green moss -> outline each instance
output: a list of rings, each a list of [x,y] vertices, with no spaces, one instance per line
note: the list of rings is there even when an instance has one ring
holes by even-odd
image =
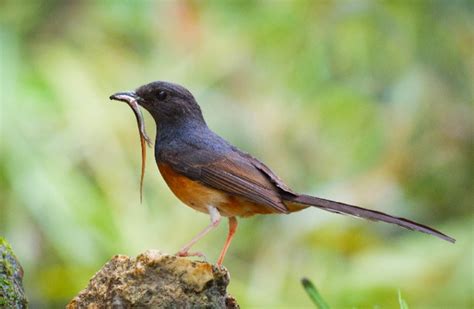
[[[10,250],[11,250],[11,248],[8,242],[6,242],[6,240],[2,237],[0,237],[0,245],[1,247],[5,247]]]
[[[0,237],[0,307],[15,308],[27,308],[27,301],[23,291],[22,278],[22,271],[21,266],[16,258],[10,245],[6,241],[6,240]]]

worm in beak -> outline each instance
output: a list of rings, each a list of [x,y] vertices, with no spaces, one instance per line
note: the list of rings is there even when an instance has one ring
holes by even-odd
[[[141,158],[142,160],[141,165],[140,188],[140,202],[142,202],[143,190],[143,185],[144,177],[146,162],[146,144],[151,148],[152,143],[146,132],[144,122],[143,115],[140,109],[138,102],[139,97],[137,96],[135,92],[131,91],[129,92],[121,92],[111,95],[110,99],[124,102],[128,104],[131,108],[136,118],[140,138],[141,148]]]

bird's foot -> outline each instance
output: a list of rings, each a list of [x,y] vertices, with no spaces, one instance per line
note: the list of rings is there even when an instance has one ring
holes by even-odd
[[[207,260],[207,259],[205,255],[203,253],[199,252],[191,252],[183,250],[181,250],[175,254],[176,256],[183,257],[188,257],[197,256],[203,258],[206,262]]]

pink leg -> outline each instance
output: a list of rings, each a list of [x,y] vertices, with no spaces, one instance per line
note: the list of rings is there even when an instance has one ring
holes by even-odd
[[[229,247],[232,239],[236,231],[238,223],[236,218],[234,217],[229,217],[229,230],[227,238],[223,248],[220,254],[219,258],[217,262],[217,265],[222,265],[224,258]]]
[[[209,206],[208,208],[211,219],[211,223],[180,250],[176,255],[181,256],[203,256],[203,254],[198,252],[194,253],[190,253],[189,250],[192,246],[212,230],[218,226],[221,220],[221,217],[216,207]]]

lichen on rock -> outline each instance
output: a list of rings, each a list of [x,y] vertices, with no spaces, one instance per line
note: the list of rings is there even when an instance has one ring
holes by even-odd
[[[132,307],[143,308],[238,308],[237,304],[233,298],[227,294],[226,289],[230,279],[229,274],[225,268],[215,266],[205,262],[164,254],[158,251],[150,250],[134,258],[121,255],[115,256],[100,269],[90,281],[86,289],[81,292],[68,304],[67,308],[128,308]]]
[[[6,240],[0,237],[0,308],[27,308],[27,300],[24,292],[22,280],[23,278],[23,270],[15,255],[14,254],[12,249]]]

